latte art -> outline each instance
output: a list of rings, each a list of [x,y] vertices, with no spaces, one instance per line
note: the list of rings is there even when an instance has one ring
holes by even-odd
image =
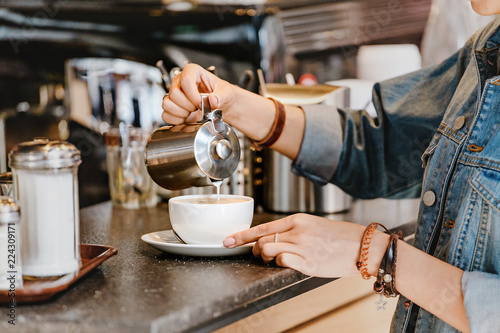
[[[205,197],[200,197],[198,198],[191,198],[180,200],[178,200],[179,203],[188,204],[229,204],[240,203],[244,202],[249,201],[249,199],[233,198],[224,197],[219,199],[216,197],[209,198]]]

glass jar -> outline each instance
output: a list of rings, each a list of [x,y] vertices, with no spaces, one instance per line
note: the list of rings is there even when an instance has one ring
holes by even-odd
[[[79,271],[81,264],[79,245],[79,217],[77,172],[78,166],[81,162],[80,151],[72,144],[62,141],[50,141],[45,138],[35,138],[34,140],[16,145],[9,154],[9,165],[13,173],[14,195],[18,202],[22,211],[21,224],[23,275],[27,277],[45,277],[58,276]]]
[[[13,292],[17,289],[22,287],[22,276],[20,250],[21,243],[19,236],[20,209],[19,207],[12,198],[5,196],[0,196],[0,290],[9,290]]]

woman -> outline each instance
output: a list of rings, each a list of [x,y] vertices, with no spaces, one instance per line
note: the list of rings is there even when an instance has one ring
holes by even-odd
[[[374,101],[379,119],[373,120],[363,111],[356,112],[323,106],[284,107],[286,119],[281,134],[270,147],[294,160],[293,169],[319,184],[332,182],[354,196],[366,198],[383,197],[410,197],[422,195],[414,246],[397,239],[397,266],[393,266],[396,289],[401,295],[392,326],[393,332],[500,332],[500,175],[500,55],[500,20],[496,20],[472,37],[460,51],[439,65],[377,84],[374,89]],[[304,214],[297,214],[232,235],[223,242],[229,248],[256,241],[253,252],[267,262],[275,260],[278,265],[293,268],[309,275],[324,277],[337,277],[359,274],[360,243],[366,228],[352,223],[335,221]],[[209,92],[210,107],[222,109],[224,120],[257,142],[268,141],[275,131],[279,116],[279,105],[270,100],[241,89],[212,75],[196,65],[188,65],[174,80],[169,94],[163,101],[163,118],[167,123],[180,124],[199,118],[200,92]],[[369,247],[366,264],[367,274],[376,276],[388,253],[389,235],[376,231]],[[500,0],[472,0],[472,6],[480,15],[500,13]]]

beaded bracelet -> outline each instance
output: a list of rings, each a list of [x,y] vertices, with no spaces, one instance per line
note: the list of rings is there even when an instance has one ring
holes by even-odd
[[[275,114],[275,118],[273,124],[269,133],[265,138],[259,141],[255,141],[251,139],[249,139],[250,144],[250,148],[255,151],[260,151],[264,148],[270,147],[272,145],[278,140],[281,135],[284,128],[285,123],[286,119],[286,114],[284,105],[280,102],[273,98],[267,98],[274,102],[275,106],[276,113]]]
[[[356,263],[356,267],[360,272],[363,279],[368,280],[371,278],[370,274],[368,273],[367,264],[368,259],[369,249],[373,235],[379,226],[385,229],[389,234],[390,232],[386,227],[379,223],[373,222],[367,226],[364,232],[360,245],[360,249],[358,259]]]

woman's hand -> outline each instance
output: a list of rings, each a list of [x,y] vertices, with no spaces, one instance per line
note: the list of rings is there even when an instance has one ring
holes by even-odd
[[[231,248],[255,241],[253,252],[255,256],[260,257],[266,262],[275,260],[278,265],[295,269],[307,275],[322,277],[338,277],[359,274],[356,265],[361,240],[365,227],[347,222],[335,221],[307,214],[295,214],[283,219],[259,225],[250,229],[231,235],[224,240],[224,246]],[[368,269],[370,274],[375,275],[388,243],[388,235],[378,231],[371,242]]]
[[[229,236],[224,241],[224,246],[231,248],[255,241],[253,253],[267,262],[275,260],[278,265],[294,269],[308,275],[322,277],[339,277],[357,274],[356,263],[359,252],[360,243],[365,227],[351,223],[336,221],[305,214],[295,214],[283,219],[263,224]],[[461,284],[463,272],[462,270],[429,255],[400,240],[397,251],[397,273],[396,288],[404,296],[462,332],[469,332],[469,325],[465,311],[463,294]],[[377,230],[373,236],[369,249],[367,269],[370,275],[375,276],[389,242],[389,235]],[[277,242],[274,241],[277,233]]]
[[[195,64],[187,64],[180,73],[173,79],[169,94],[163,98],[163,112],[162,117],[165,122],[172,125],[181,125],[187,123],[195,123],[202,119],[201,108],[201,98],[200,93],[209,93],[208,100],[211,110],[222,109],[224,122],[237,129],[249,138],[259,142],[268,136],[275,121],[276,109],[273,101],[229,83],[221,79]],[[272,148],[293,160],[299,153],[305,127],[305,118],[302,110],[292,106],[286,106],[286,122],[281,136]]]
[[[201,107],[201,98],[200,93],[209,93],[209,104],[212,109],[221,109],[224,111],[228,110],[233,105],[235,98],[235,86],[219,78],[196,64],[188,64],[183,68],[182,72],[173,79],[169,94],[164,97],[163,102],[163,107],[164,111],[162,117],[166,123],[176,125],[187,123],[193,123],[201,119],[201,112],[197,112]]]

